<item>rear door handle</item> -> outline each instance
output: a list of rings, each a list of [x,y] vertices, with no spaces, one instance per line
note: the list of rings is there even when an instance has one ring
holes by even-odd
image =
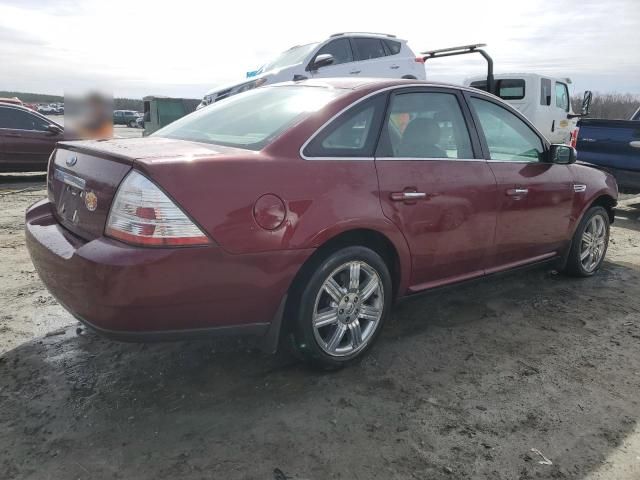
[[[361,70],[355,70],[348,73],[352,74],[357,74],[361,73]]]
[[[393,65],[389,68],[392,69],[397,69],[400,67],[397,65]]]
[[[391,200],[396,201],[410,201],[414,200],[423,199],[427,197],[426,193],[422,192],[417,192],[406,191],[402,192],[393,192],[390,196]]]
[[[507,189],[506,191],[506,195],[516,197],[520,197],[524,196],[528,194],[528,189],[526,188],[516,187],[518,188]]]
[[[636,148],[640,148],[640,141],[631,141],[629,144],[631,147]]]

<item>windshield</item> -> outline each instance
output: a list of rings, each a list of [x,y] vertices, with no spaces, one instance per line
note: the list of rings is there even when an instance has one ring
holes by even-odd
[[[266,64],[261,70],[264,72],[281,68],[297,64],[303,61],[318,45],[318,43],[312,43],[310,44],[293,47],[279,55],[276,59]]]
[[[155,132],[152,136],[194,141],[256,150],[260,150],[299,118],[316,111],[341,94],[343,90],[318,87],[291,85],[292,86],[265,87],[239,94],[196,111],[178,120]]]

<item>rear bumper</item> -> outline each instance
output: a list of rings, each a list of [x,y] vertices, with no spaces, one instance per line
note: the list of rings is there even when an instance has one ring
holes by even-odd
[[[38,274],[54,297],[74,316],[99,332],[111,337],[127,340],[175,339],[206,334],[266,334],[295,275],[312,250],[291,250],[232,256],[217,246],[185,248],[144,248],[132,246],[104,237],[87,242],[73,235],[58,223],[48,200],[43,200],[29,208],[26,215],[25,230],[27,246]]]

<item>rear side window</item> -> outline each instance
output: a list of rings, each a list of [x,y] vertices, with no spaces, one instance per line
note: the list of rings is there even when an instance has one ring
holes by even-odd
[[[353,61],[353,57],[349,40],[346,37],[341,39],[333,40],[321,48],[318,52],[316,56],[323,54],[330,54],[334,57],[334,61],[332,65],[347,63]]]
[[[551,106],[551,80],[542,77],[541,82],[540,104],[546,106]]]
[[[393,95],[388,115],[383,128],[378,157],[422,159],[436,158],[441,159],[469,159],[473,158],[470,138],[458,100],[454,94],[431,92],[414,92]]]
[[[381,39],[373,38],[354,38],[353,40],[356,50],[357,60],[367,60],[386,56],[383,44]]]
[[[495,85],[499,97],[505,100],[516,100],[523,99],[525,95],[525,81],[522,79],[500,79],[495,81]],[[470,84],[470,86],[484,91],[488,91],[486,79],[481,81],[475,81]]]
[[[23,130],[46,131],[48,124],[46,121],[34,115],[17,109],[9,108],[0,108],[0,128]]]
[[[491,160],[511,162],[537,162],[543,160],[544,147],[541,139],[526,123],[508,110],[488,101],[472,97],[471,103],[477,115],[489,149]]]
[[[567,85],[559,82],[555,82],[555,87],[556,107],[560,108],[568,112],[569,110],[569,98]]]
[[[303,151],[304,155],[310,157],[329,157],[334,158],[347,157],[369,157],[373,156],[385,104],[385,95],[379,95],[362,103],[345,112],[314,138]]]
[[[401,49],[401,43],[397,41],[389,40],[383,40],[384,44],[385,44],[390,55],[395,55],[399,53]]]

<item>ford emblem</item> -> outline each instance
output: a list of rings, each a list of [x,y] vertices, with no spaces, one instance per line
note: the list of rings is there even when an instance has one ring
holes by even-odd
[[[73,167],[77,162],[77,157],[78,156],[74,155],[69,157],[66,159],[66,165],[70,167]]]

